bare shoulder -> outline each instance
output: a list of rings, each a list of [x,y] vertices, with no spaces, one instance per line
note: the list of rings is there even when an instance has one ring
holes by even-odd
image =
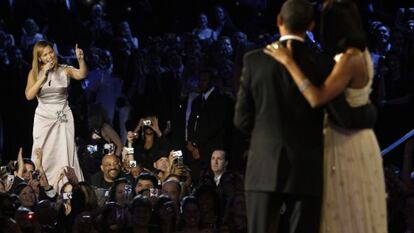
[[[349,62],[359,62],[363,60],[364,58],[364,53],[360,50],[356,48],[351,48],[353,47],[349,48],[342,54],[341,60],[344,59]]]
[[[74,68],[75,67],[68,65],[64,64],[60,64],[58,65],[60,70],[61,69],[62,69],[64,73],[68,76],[71,76],[72,72],[72,71]]]

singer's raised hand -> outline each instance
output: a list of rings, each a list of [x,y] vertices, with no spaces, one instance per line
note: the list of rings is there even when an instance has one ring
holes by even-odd
[[[83,50],[78,47],[78,44],[75,45],[75,50],[76,56],[78,60],[82,60],[84,59],[84,55]]]

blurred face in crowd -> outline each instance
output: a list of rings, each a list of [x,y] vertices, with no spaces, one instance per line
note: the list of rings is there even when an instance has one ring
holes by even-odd
[[[103,16],[103,10],[101,5],[99,4],[95,4],[93,7],[92,12],[93,18],[99,18]]]
[[[151,218],[151,216],[152,210],[150,206],[143,205],[141,206],[136,206],[133,211],[132,216],[132,220],[135,226],[146,226],[148,225]]]
[[[221,150],[216,150],[212,153],[211,160],[211,169],[215,175],[217,175],[221,174],[225,171],[227,164],[227,162],[225,156],[225,152]]]
[[[32,178],[32,173],[33,173],[35,168],[32,164],[28,163],[24,163],[23,178],[26,182],[30,181]]]
[[[180,190],[179,189],[180,187],[178,182],[176,181],[166,181],[162,186],[162,193],[167,195],[170,199],[176,203],[179,203]]]
[[[162,157],[160,158],[153,164],[154,168],[155,168],[164,172],[167,172],[169,168],[170,164],[168,157]]]
[[[201,93],[205,93],[210,89],[212,84],[211,83],[211,75],[209,73],[205,72],[203,73],[201,73],[199,78],[198,85],[199,89]]]
[[[388,42],[390,38],[390,31],[388,27],[384,25],[379,26],[376,30],[376,35],[381,42],[384,43],[388,43]]]
[[[115,199],[118,204],[123,205],[125,201],[125,188],[126,184],[125,183],[121,183],[117,185],[115,195]]]
[[[138,166],[134,167],[131,167],[130,170],[130,174],[135,178],[137,178],[142,171],[142,167]]]
[[[23,188],[19,195],[19,199],[21,203],[22,206],[25,207],[30,208],[34,206],[35,204],[35,194],[33,188],[30,186],[25,186],[27,187]]]
[[[114,155],[110,154],[111,155],[105,155],[103,159],[102,160],[101,171],[103,172],[104,178],[105,180],[109,181],[113,181],[118,175],[120,171],[120,166],[118,158]]]
[[[224,11],[222,7],[216,7],[215,10],[215,15],[217,19],[221,21],[222,20],[224,20],[225,16],[225,15]]]
[[[201,27],[206,27],[208,23],[208,19],[206,15],[204,14],[200,14],[199,19],[199,23]]]
[[[137,183],[135,187],[135,193],[137,194],[144,189],[149,189],[154,188],[154,185],[152,181],[150,180],[148,180],[140,179]]]
[[[188,228],[189,227],[197,227],[199,223],[200,219],[200,212],[198,206],[194,203],[189,203],[185,205],[183,209],[183,218]]]

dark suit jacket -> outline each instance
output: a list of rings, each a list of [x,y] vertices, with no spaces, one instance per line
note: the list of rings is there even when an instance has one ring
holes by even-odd
[[[259,191],[274,191],[282,193],[287,193],[317,196],[321,194],[322,180],[322,170],[323,140],[322,130],[323,124],[323,109],[312,109],[300,92],[288,72],[282,65],[266,54],[260,49],[247,53],[244,58],[244,63],[236,105],[234,122],[237,127],[246,132],[251,133],[251,138],[245,180],[245,189]],[[319,86],[330,72],[331,64],[328,59],[318,54],[303,43],[298,41],[293,41],[293,55],[295,60],[312,83]]]
[[[229,113],[228,108],[228,102],[223,95],[220,94],[216,87],[211,93],[205,103],[202,104],[201,95],[195,98],[192,104],[192,109],[188,124],[188,141],[195,142],[201,153],[201,160],[205,161],[209,161],[212,150],[217,149],[222,149],[224,145],[226,129],[226,120]]]
[[[237,127],[251,135],[251,139],[246,174],[245,189],[257,191],[272,191],[300,195],[320,195],[322,190],[322,172],[323,140],[322,130],[323,116],[323,108],[312,109],[301,94],[286,69],[261,50],[255,50],[245,55],[243,68],[235,111],[234,123]],[[314,85],[320,85],[328,75],[334,63],[332,59],[317,52],[298,41],[293,41],[293,57],[304,73]],[[338,125],[347,128],[369,128],[375,118],[375,108],[371,105],[358,108],[350,108],[341,94],[328,105],[331,120]]]

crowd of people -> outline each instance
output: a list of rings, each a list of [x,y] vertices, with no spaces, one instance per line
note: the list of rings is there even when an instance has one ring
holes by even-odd
[[[245,187],[251,190],[272,181],[272,175],[245,175],[247,159],[254,160],[255,169],[273,169],[272,164],[267,158],[255,157],[248,153],[251,138],[233,125],[234,112],[240,86],[244,55],[251,50],[263,48],[277,40],[283,33],[275,28],[269,31],[239,24],[224,5],[197,5],[198,13],[171,17],[172,21],[167,23],[153,14],[159,6],[151,1],[135,1],[127,6],[122,3],[115,7],[111,1],[91,1],[90,5],[81,7],[81,1],[55,1],[49,5],[41,2],[23,6],[20,1],[4,1],[0,7],[0,61],[1,93],[12,93],[6,98],[1,98],[0,131],[1,173],[0,192],[0,219],[3,232],[248,232]],[[414,8],[394,8],[394,18],[382,13],[383,3],[377,2],[359,6],[363,14],[363,26],[369,36],[367,45],[373,65],[371,102],[379,113],[374,129],[382,148],[412,127],[412,113],[406,110],[413,107],[412,44],[414,36]],[[413,197],[411,174],[412,140],[406,144],[402,163],[387,159],[384,168],[387,196],[387,220],[389,232],[401,232],[414,230],[410,208]],[[309,29],[304,35],[304,41],[316,53],[326,53],[332,56],[339,51],[328,51],[320,42],[319,29]],[[315,138],[297,147],[305,151],[322,142]],[[262,133],[274,128],[275,121],[264,121]],[[313,7],[317,16],[321,14],[322,4],[314,1]],[[305,168],[297,180],[310,180]],[[183,27],[180,23],[188,19],[193,19],[190,28]],[[299,82],[299,89],[310,88]],[[317,161],[306,161],[308,168]],[[312,119],[320,118],[322,111],[315,115]],[[286,216],[292,214],[288,205]],[[254,125],[247,125],[248,132]],[[6,108],[6,102],[14,107]],[[303,127],[303,123],[291,127]],[[376,224],[382,230],[384,225]]]

